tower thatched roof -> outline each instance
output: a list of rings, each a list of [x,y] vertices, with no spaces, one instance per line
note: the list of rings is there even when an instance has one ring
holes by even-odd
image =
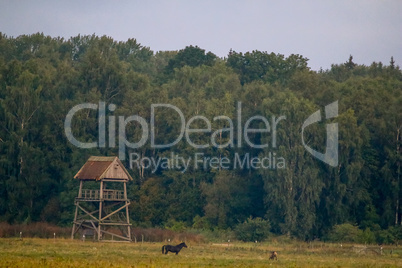
[[[91,156],[74,177],[75,179],[86,180],[96,180],[96,181],[105,179],[118,180],[133,180],[129,173],[119,159],[116,157]]]

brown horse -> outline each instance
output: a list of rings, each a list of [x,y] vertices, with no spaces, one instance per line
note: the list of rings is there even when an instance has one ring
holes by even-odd
[[[268,258],[271,260],[275,260],[273,259],[277,260],[277,255],[278,255],[276,251],[274,251],[270,254],[272,255]]]

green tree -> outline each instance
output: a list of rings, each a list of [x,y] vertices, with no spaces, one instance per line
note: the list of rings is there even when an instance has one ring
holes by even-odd
[[[212,66],[217,59],[217,56],[211,52],[205,53],[205,50],[200,48],[197,46],[188,46],[184,49],[180,50],[174,58],[170,59],[167,66],[165,70],[167,74],[172,74],[175,68],[181,68],[184,66],[196,67],[201,65],[205,65]]]
[[[217,172],[213,180],[213,184],[205,183],[201,183],[201,188],[206,200],[206,204],[204,208],[205,212],[205,216],[209,219],[212,224],[220,228],[225,229],[229,227],[233,227],[236,223],[244,221],[248,216],[248,209],[253,205],[249,203],[249,199],[246,193],[247,189],[247,181],[228,170],[222,170]]]
[[[261,157],[275,154],[276,159],[283,158],[284,165],[280,166],[274,166],[269,169],[261,169],[260,171],[264,181],[264,188],[266,192],[265,200],[267,217],[270,221],[275,232],[285,234],[293,235],[304,239],[314,235],[314,229],[316,221],[316,210],[320,200],[320,196],[323,185],[323,180],[319,175],[318,164],[305,149],[301,142],[301,127],[304,121],[315,109],[312,103],[304,99],[299,99],[290,92],[278,93],[275,98],[265,100],[263,104],[267,115],[286,116],[286,118],[279,122],[276,128],[276,144],[271,144],[274,138],[270,136],[266,138],[264,143],[268,143],[270,147],[266,149],[261,153]],[[317,144],[322,138],[317,126],[311,126],[304,138],[310,144]]]
[[[262,241],[269,237],[270,233],[270,225],[269,221],[261,219],[262,218],[256,218],[254,219],[250,217],[245,221],[244,222],[237,225],[236,226],[234,230],[236,235],[236,238],[242,241],[247,242],[253,242]]]
[[[284,83],[298,70],[307,69],[307,63],[308,59],[301,56],[293,54],[286,58],[281,54],[277,54],[258,51],[246,52],[245,54],[232,51],[229,54],[227,61],[228,66],[234,69],[239,75],[241,83],[244,84],[257,80],[261,80],[270,83],[276,83],[274,82]]]

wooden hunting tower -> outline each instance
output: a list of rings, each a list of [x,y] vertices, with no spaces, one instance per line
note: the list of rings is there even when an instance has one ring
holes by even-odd
[[[91,156],[74,177],[80,181],[78,196],[75,200],[76,209],[72,231],[72,240],[79,230],[84,235],[92,235],[99,240],[114,240],[131,241],[131,236],[128,205],[129,207],[130,202],[127,197],[127,181],[133,180],[118,157],[105,157]],[[118,228],[121,233],[115,233]],[[83,188],[85,182],[87,188]]]

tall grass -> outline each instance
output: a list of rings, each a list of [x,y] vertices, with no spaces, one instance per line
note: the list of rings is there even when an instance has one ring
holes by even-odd
[[[189,232],[177,232],[170,230],[166,229],[150,228],[132,228],[132,241],[136,240],[138,242],[165,242],[178,243],[183,241],[188,242],[189,241],[195,243],[205,243],[206,239],[202,235]]]
[[[3,221],[0,225],[0,238],[5,238],[20,237],[20,233],[22,232],[22,237],[39,238],[53,238],[55,234],[59,238],[71,238],[71,227],[61,227],[44,222],[39,222],[27,224],[10,224]],[[207,241],[202,235],[189,232],[177,232],[165,229],[149,228],[140,228],[132,227],[132,240],[139,242],[173,242],[171,243],[186,241],[197,243],[203,243]],[[118,233],[119,229],[114,231]]]
[[[38,222],[27,224],[15,224],[11,225],[3,221],[0,225],[0,237],[3,238],[20,237],[20,234],[22,237],[41,238],[53,238],[56,233],[57,238],[58,237],[66,238],[71,236],[71,228],[67,227],[61,227],[44,222]]]

